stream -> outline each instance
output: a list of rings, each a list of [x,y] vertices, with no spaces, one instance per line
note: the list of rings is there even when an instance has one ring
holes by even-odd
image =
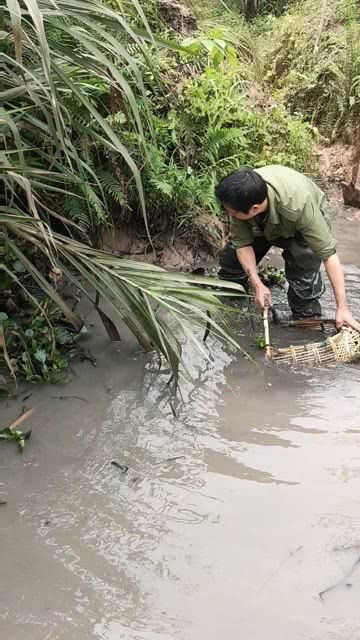
[[[0,507],[1,555],[0,637],[8,640],[220,640],[357,640],[360,636],[360,368],[356,366],[294,369],[265,363],[260,352],[253,363],[210,337],[207,343],[209,360],[202,358],[189,341],[184,344],[184,357],[193,379],[182,383],[175,416],[166,389],[167,375],[158,373],[156,359],[143,357],[129,338],[118,347],[109,344],[99,324],[95,324],[90,345],[98,361],[95,368],[89,361],[75,366],[75,376],[66,386],[26,387],[19,400],[1,408],[5,423],[18,416],[23,406],[36,408],[31,420],[33,432],[21,457],[13,444],[0,445],[0,490],[7,493],[7,504]],[[360,294],[359,223],[342,217],[336,224],[352,308],[356,314]],[[325,302],[330,314],[333,304],[329,290]],[[297,341],[293,329],[284,338]]]

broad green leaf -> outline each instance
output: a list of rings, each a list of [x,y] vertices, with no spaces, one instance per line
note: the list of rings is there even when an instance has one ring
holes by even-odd
[[[39,349],[35,351],[34,356],[36,360],[42,363],[45,363],[47,359],[47,355],[46,351],[42,349]]]

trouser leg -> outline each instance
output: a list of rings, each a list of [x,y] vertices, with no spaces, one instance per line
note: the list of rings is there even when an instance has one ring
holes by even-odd
[[[234,282],[243,286],[247,291],[249,287],[247,275],[240,264],[237,257],[235,248],[233,247],[231,243],[227,243],[224,249],[220,252],[219,257],[220,270],[219,270],[218,275],[221,279]],[[256,237],[252,245],[256,259],[256,265],[260,262],[269,250],[271,246],[264,237]]]
[[[291,239],[283,242],[284,249],[283,256],[285,263],[285,274],[289,284],[288,293],[288,301],[293,315],[295,319],[317,316],[321,316],[321,306],[319,300],[325,290],[325,286],[320,272],[321,262],[315,255],[310,248],[298,243],[296,240]]]

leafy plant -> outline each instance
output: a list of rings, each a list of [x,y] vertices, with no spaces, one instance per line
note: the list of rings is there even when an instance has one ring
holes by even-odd
[[[284,270],[277,268],[273,266],[262,266],[258,267],[258,275],[262,281],[266,286],[270,287],[274,285],[283,285],[285,282],[285,275]]]
[[[57,233],[47,233],[44,240],[43,231],[39,233],[39,222],[30,216],[13,216],[9,214],[0,215],[0,223],[6,230],[6,243],[9,249],[25,267],[28,273],[58,306],[70,322],[79,330],[82,326],[81,322],[38,269],[26,256],[19,245],[19,240],[33,247],[46,258],[50,247],[56,278],[63,276],[82,290],[83,294],[91,300],[91,295],[83,283],[97,291],[99,295],[96,306],[101,316],[107,318],[106,326],[112,322],[99,307],[100,296],[107,301],[134,335],[145,350],[157,349],[171,365],[176,374],[181,360],[181,345],[177,335],[178,329],[188,334],[187,324],[189,320],[196,326],[209,325],[213,334],[225,339],[238,349],[238,343],[221,324],[207,313],[205,309],[226,310],[217,296],[223,295],[225,290],[232,289],[234,295],[241,295],[242,287],[222,282],[221,289],[213,279],[199,278],[186,274],[170,273],[154,266],[119,258],[103,251],[97,250]],[[34,305],[39,306],[36,300],[26,288],[24,293]],[[6,273],[18,283],[15,274],[0,264]],[[173,329],[168,318],[164,318],[160,310],[166,313],[176,323]],[[198,286],[205,284],[214,290],[214,294]]]
[[[55,4],[49,0],[24,0],[23,7],[7,0],[5,8],[4,59],[6,70],[3,91],[3,105],[4,115],[1,126],[4,144],[0,177],[3,184],[5,197],[13,212],[29,211],[33,214],[53,221],[59,218],[58,204],[54,199],[57,194],[74,195],[83,201],[88,212],[89,224],[96,226],[107,218],[104,191],[83,145],[94,147],[98,141],[106,148],[115,152],[128,166],[136,183],[144,216],[146,215],[140,173],[119,135],[106,119],[110,91],[119,92],[126,104],[126,116],[144,142],[143,127],[134,92],[144,90],[135,58],[128,53],[129,42],[141,47],[142,41],[119,12],[112,11],[97,0],[81,0],[75,4],[69,0],[60,0]],[[140,7],[135,3],[142,18],[146,29],[147,23]],[[126,73],[119,71],[125,67]]]
[[[153,136],[148,144],[149,157],[142,174],[145,194],[148,203],[150,228],[156,232],[172,222],[174,229],[181,227],[190,229],[196,217],[205,213],[210,215],[219,214],[218,205],[214,197],[214,186],[220,178],[241,165],[260,166],[271,163],[285,164],[301,170],[310,170],[313,161],[312,152],[315,133],[313,129],[298,118],[289,116],[281,103],[270,99],[265,107],[254,104],[249,93],[249,82],[242,78],[239,68],[227,59],[213,61],[211,55],[204,70],[184,80],[167,108],[163,105],[161,114],[152,117]],[[136,140],[131,139],[135,156],[140,154],[135,145]],[[213,52],[209,39],[208,50]]]
[[[34,410],[30,409],[24,413],[17,419],[7,427],[0,430],[0,441],[12,441],[16,443],[19,451],[22,453],[25,445],[25,441],[31,436],[31,429],[25,432],[23,432],[16,428],[19,426],[30,417]]]
[[[278,16],[282,14],[288,7],[290,3],[289,0],[243,0],[243,10],[247,18],[254,18],[261,15],[266,14],[272,14]]]
[[[61,374],[67,369],[69,359],[79,352],[78,339],[82,332],[75,334],[68,329],[61,321],[61,315],[53,303],[40,303],[32,317],[20,317],[16,320],[11,320],[7,318],[3,321],[4,337],[9,362],[14,375],[23,377],[30,382],[36,382],[55,383],[65,380]],[[0,364],[2,359],[0,354]]]
[[[25,445],[25,440],[28,436],[28,432],[24,433],[19,430],[12,430],[8,427],[0,430],[0,441],[14,441],[17,445],[20,452],[22,453]]]
[[[98,0],[56,0],[25,0],[20,4],[15,0],[7,0],[4,10],[5,21],[2,33],[5,70],[2,92],[1,149],[0,243],[2,276],[23,294],[28,304],[40,308],[29,283],[37,284],[78,331],[83,324],[59,293],[58,284],[63,277],[81,287],[84,294],[94,300],[107,328],[115,327],[99,305],[105,299],[146,349],[156,349],[167,359],[176,374],[181,357],[181,347],[177,334],[178,327],[186,332],[188,319],[201,326],[209,322],[214,333],[228,340],[228,332],[213,318],[208,318],[206,308],[221,309],[218,298],[196,285],[204,282],[190,277],[167,273],[160,269],[124,260],[93,248],[98,235],[98,224],[103,225],[107,217],[106,192],[115,202],[121,199],[121,181],[117,186],[108,174],[98,176],[94,160],[97,154],[107,157],[115,175],[123,173],[136,187],[136,201],[149,237],[144,195],[139,168],[124,142],[120,127],[126,119],[129,132],[136,138],[140,162],[147,158],[144,124],[148,118],[148,99],[145,92],[139,64],[148,65],[145,41],[154,41],[140,4],[134,1],[133,6],[143,24],[143,32],[129,24],[121,10],[115,12]],[[35,375],[39,375],[37,364],[48,369],[48,352],[42,348],[31,357],[32,367],[36,363]],[[171,329],[159,310],[169,313],[177,323],[177,328]],[[79,242],[79,232],[87,237],[89,244]],[[14,268],[15,261],[21,265],[21,275]],[[216,282],[208,284],[217,292]],[[137,105],[141,95],[141,114]],[[2,343],[4,358],[9,361]]]
[[[278,21],[269,32],[269,47],[266,51],[267,58],[274,62],[270,77],[276,88],[280,88],[287,108],[292,112],[301,115],[320,128],[321,132],[332,139],[351,136],[354,119],[359,119],[360,87],[359,8],[353,0],[339,0],[339,2],[303,3],[293,12]],[[273,37],[273,29],[277,29],[277,38],[275,43]]]
[[[264,336],[262,335],[260,335],[255,338],[255,344],[258,349],[265,349],[266,345],[266,340]]]
[[[184,39],[182,45],[186,49],[180,53],[180,59],[184,62],[195,59],[198,64],[203,62],[203,69],[207,66],[217,68],[223,63],[235,67],[239,67],[239,61],[243,60],[252,63],[256,63],[256,51],[251,40],[250,36],[244,28],[240,33],[235,33],[225,28],[215,28],[214,26],[202,35]]]

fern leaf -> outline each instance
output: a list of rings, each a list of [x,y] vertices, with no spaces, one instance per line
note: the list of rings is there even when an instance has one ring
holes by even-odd
[[[164,195],[169,196],[167,197],[172,197],[174,193],[174,190],[171,184],[168,183],[163,180],[152,178],[150,182],[154,187]]]

